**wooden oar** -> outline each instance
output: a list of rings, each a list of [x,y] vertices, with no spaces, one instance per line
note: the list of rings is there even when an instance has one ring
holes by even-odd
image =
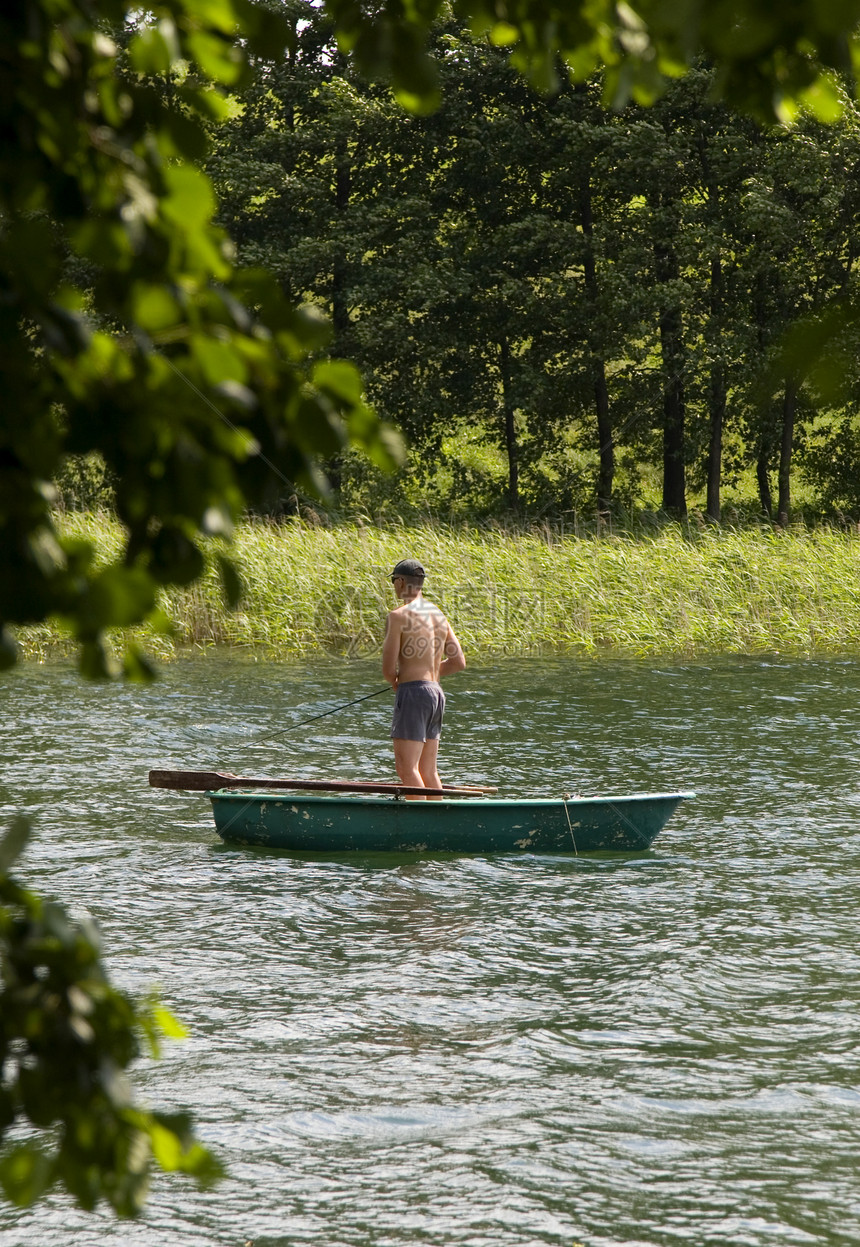
[[[447,785],[440,788],[421,788],[383,782],[297,779],[248,778],[212,771],[185,771],[153,770],[149,773],[149,786],[174,790],[203,791],[231,788],[268,788],[273,789],[407,795],[425,795],[456,797],[480,796],[497,792],[496,788],[455,785]]]

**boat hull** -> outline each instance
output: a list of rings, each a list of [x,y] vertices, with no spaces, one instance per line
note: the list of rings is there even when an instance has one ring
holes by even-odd
[[[466,853],[638,851],[648,849],[680,802],[695,794],[678,793],[556,799],[453,799],[434,801],[409,801],[384,797],[292,795],[234,790],[209,791],[217,832],[227,843],[291,850],[325,852],[451,852]]]

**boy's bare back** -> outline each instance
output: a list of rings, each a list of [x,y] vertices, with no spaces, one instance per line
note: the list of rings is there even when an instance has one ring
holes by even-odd
[[[443,662],[446,656],[446,644],[452,637],[455,648],[459,648],[446,617],[434,603],[421,597],[389,612],[383,655],[383,663],[396,652],[397,683],[419,680],[438,682]]]

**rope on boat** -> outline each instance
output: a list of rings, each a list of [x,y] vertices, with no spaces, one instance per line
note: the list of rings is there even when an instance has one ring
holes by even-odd
[[[578,856],[578,851],[574,835],[573,828],[570,817],[567,802],[571,799],[569,793],[563,793],[562,798],[571,838],[575,854]]]

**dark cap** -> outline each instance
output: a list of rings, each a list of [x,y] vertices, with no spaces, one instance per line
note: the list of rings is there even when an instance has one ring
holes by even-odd
[[[415,559],[406,559],[398,562],[394,568],[390,578],[400,577],[425,578],[425,571],[421,564]]]

